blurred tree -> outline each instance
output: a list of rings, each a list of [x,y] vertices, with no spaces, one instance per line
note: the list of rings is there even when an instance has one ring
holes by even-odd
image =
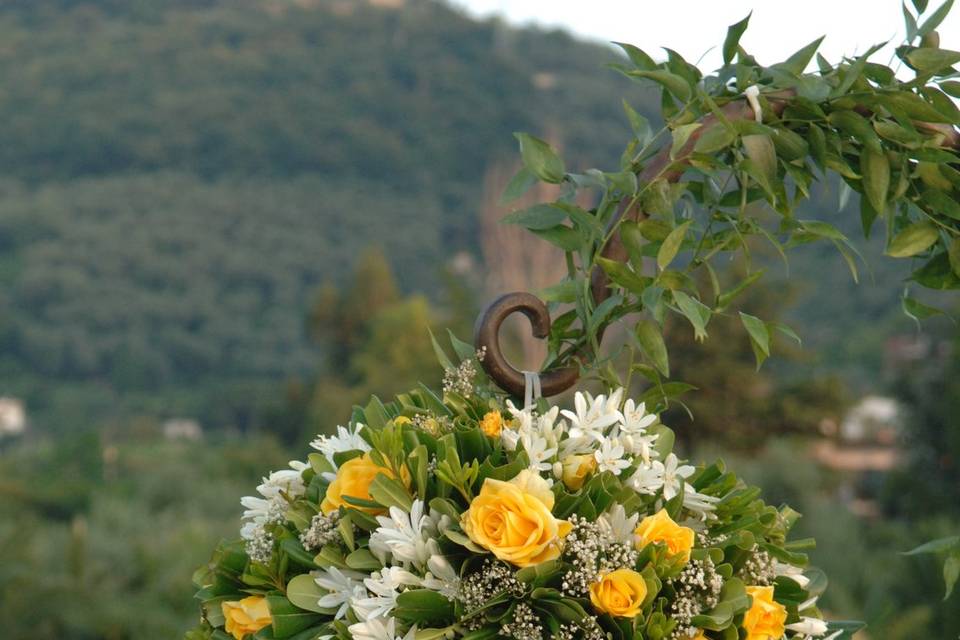
[[[664,414],[664,419],[676,430],[679,441],[689,445],[693,440],[705,438],[735,449],[757,450],[771,437],[793,433],[815,436],[823,419],[838,422],[848,401],[843,381],[827,376],[810,376],[795,380],[778,374],[778,369],[808,357],[792,340],[781,335],[775,337],[778,362],[768,363],[758,371],[750,340],[743,330],[737,311],[741,305],[764,318],[778,322],[796,294],[794,288],[785,281],[762,279],[734,302],[734,306],[711,321],[708,328],[710,337],[702,342],[696,341],[689,324],[677,321],[669,326],[667,338],[671,356],[671,376],[695,386],[697,390],[681,397],[683,406],[674,406]],[[747,277],[746,265],[740,261],[730,267],[734,281]]]
[[[899,362],[893,392],[905,410],[905,429],[901,446],[905,459],[904,467],[890,475],[885,494],[887,508],[892,515],[909,519],[921,518],[933,513],[960,515],[960,347],[960,334],[951,326],[931,335],[932,339],[922,342],[928,346],[922,357]]]

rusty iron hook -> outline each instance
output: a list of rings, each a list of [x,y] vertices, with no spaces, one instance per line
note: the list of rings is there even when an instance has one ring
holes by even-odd
[[[551,319],[547,307],[540,299],[529,293],[517,292],[503,295],[492,302],[479,316],[475,328],[475,345],[485,353],[481,362],[484,369],[501,388],[517,397],[523,396],[526,382],[524,374],[509,363],[500,346],[499,333],[502,323],[513,313],[521,313],[529,319],[534,337],[544,339],[550,334]],[[574,385],[580,375],[577,367],[565,367],[548,371],[540,375],[541,389],[544,396],[556,395]]]

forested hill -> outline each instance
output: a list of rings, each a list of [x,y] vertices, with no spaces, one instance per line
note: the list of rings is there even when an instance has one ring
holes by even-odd
[[[628,129],[619,98],[635,88],[602,65],[616,56],[609,48],[581,43],[562,33],[516,30],[494,21],[478,22],[433,1],[337,0],[23,0],[0,3],[0,374],[0,393],[25,397],[35,416],[62,417],[65,428],[124,407],[162,414],[200,414],[211,422],[242,422],[244,406],[260,390],[315,367],[317,356],[302,330],[308,303],[318,284],[343,277],[365,246],[382,245],[407,290],[427,287],[453,252],[476,247],[476,202],[488,166],[515,153],[512,131],[553,129],[580,164],[615,165]],[[237,404],[234,414],[210,413]]]

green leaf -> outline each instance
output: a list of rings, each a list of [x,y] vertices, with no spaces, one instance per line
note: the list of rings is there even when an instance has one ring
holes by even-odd
[[[950,67],[960,61],[960,52],[942,49],[926,48],[917,48],[906,54],[906,58],[910,65],[920,73],[924,73],[935,74],[939,71]]]
[[[785,70],[796,75],[801,75],[812,59],[823,40],[825,36],[822,36],[793,54],[786,61],[775,66]]]
[[[960,551],[960,536],[949,536],[951,537],[940,538],[923,544],[909,551],[902,553],[908,556],[915,555],[932,554],[946,552]]]
[[[649,139],[651,135],[651,128],[648,120],[642,115],[633,109],[626,99],[622,99],[623,108],[627,116],[632,130],[638,140],[645,144]]]
[[[508,203],[522,196],[531,186],[537,182],[537,176],[530,171],[527,167],[521,167],[519,171],[513,176],[505,188],[501,196],[499,201],[501,205]]]
[[[916,10],[918,15],[923,13],[926,9],[928,4],[928,0],[912,0],[912,3]]]
[[[882,152],[882,147],[879,138],[867,119],[855,111],[843,109],[832,112],[828,117],[829,122],[840,130],[856,139],[865,146],[877,152]]]
[[[922,38],[937,28],[949,14],[953,4],[953,0],[947,0],[926,20],[922,24],[918,30],[917,35]],[[922,11],[918,6],[918,11]]]
[[[532,230],[539,230],[552,228],[566,221],[567,215],[565,211],[550,204],[537,204],[525,209],[518,210],[504,216],[500,221],[505,224],[514,224]]]
[[[667,350],[660,327],[653,320],[643,319],[637,324],[636,331],[637,340],[643,353],[664,377],[669,377],[669,363]]]
[[[437,592],[426,589],[417,589],[403,592],[397,598],[397,605],[393,615],[408,622],[419,624],[451,621],[454,613],[453,604]]]
[[[558,225],[553,228],[532,230],[532,233],[567,252],[571,252],[579,250],[587,240],[588,236],[573,228],[561,225]]]
[[[916,20],[907,7],[905,1],[902,5],[906,34],[907,43],[911,43],[916,37],[918,26]]]
[[[370,495],[378,504],[388,507],[396,506],[409,513],[412,506],[412,499],[409,493],[402,483],[395,479],[389,477],[380,472],[374,479],[369,488]]]
[[[956,276],[960,277],[960,238],[954,237],[948,247],[948,257],[949,263],[953,272]]]
[[[287,585],[286,595],[290,602],[300,609],[317,613],[328,614],[332,612],[318,605],[318,600],[327,593],[317,585],[313,577],[308,574],[301,574],[291,579]]]
[[[651,70],[656,68],[657,64],[651,57],[642,50],[631,44],[617,42],[613,42],[625,52],[636,67],[642,70]]]
[[[632,270],[628,265],[618,261],[612,260],[606,258],[598,257],[596,260],[599,265],[615,284],[639,295],[650,284],[650,279],[639,275]],[[575,301],[575,295],[571,301]]]
[[[683,102],[687,102],[691,96],[691,87],[684,78],[676,74],[663,70],[658,69],[647,71],[643,70],[629,72],[631,76],[647,79],[654,81],[661,85],[677,98]]]
[[[899,258],[911,257],[925,251],[938,241],[939,234],[936,226],[929,222],[921,221],[913,224],[904,229],[894,237],[887,249],[886,254],[892,257]]]
[[[866,627],[865,622],[853,621],[831,621],[827,623],[828,628],[827,632],[832,640],[853,640],[855,634]],[[833,635],[839,631],[841,635]]]
[[[761,320],[751,315],[740,312],[741,321],[748,334],[754,349],[758,371],[764,361],[770,354],[770,338],[769,331],[765,323]]]
[[[743,34],[747,28],[752,14],[752,10],[746,17],[728,28],[722,51],[724,64],[727,65],[732,62],[739,46],[739,42]]]
[[[742,143],[747,155],[755,166],[761,173],[765,181],[764,187],[770,190],[777,179],[777,161],[775,147],[769,135],[760,134],[742,136]]]
[[[559,183],[563,180],[565,173],[563,161],[553,150],[548,143],[541,139],[525,133],[519,132],[514,134],[520,144],[521,157],[527,169],[543,181],[550,183]]]
[[[692,223],[692,221],[687,221],[673,230],[663,241],[657,255],[657,263],[659,268],[663,270],[671,263],[678,253],[681,247],[687,231]]]
[[[825,170],[826,164],[826,144],[825,135],[821,128],[811,123],[808,135],[809,139],[811,155],[814,161],[821,170]]]
[[[322,616],[315,613],[306,611],[292,604],[286,597],[275,595],[267,595],[268,606],[271,614],[272,620],[273,637],[279,640],[288,638],[303,630],[318,624],[323,620]]]
[[[738,296],[759,280],[765,273],[765,268],[751,273],[747,276],[732,289],[718,296],[717,303],[718,310],[723,310]]]
[[[866,147],[861,154],[861,168],[864,190],[871,207],[880,214],[886,210],[887,196],[889,189],[891,172],[889,162],[885,153]]]
[[[290,537],[283,539],[280,545],[281,550],[297,563],[304,566],[312,569],[316,568],[313,555],[305,550],[301,542],[296,538]]]
[[[690,322],[694,329],[695,337],[698,341],[704,340],[707,336],[706,328],[712,314],[711,310],[700,302],[682,291],[673,291],[672,293],[674,300],[682,313]]]
[[[345,560],[346,565],[350,568],[355,570],[369,572],[379,570],[384,564],[366,548],[359,548],[348,555]]]
[[[947,600],[951,595],[957,582],[960,577],[960,550],[956,550],[949,555],[944,562],[943,573],[945,585],[945,593],[944,600]]]
[[[944,215],[955,220],[960,220],[960,204],[951,196],[939,190],[932,188],[928,188],[924,192],[921,198],[921,202],[926,205],[932,214]]]
[[[702,126],[700,123],[692,123],[679,126],[672,130],[672,144],[670,152],[670,158],[674,159],[684,147],[693,133]]]
[[[737,135],[735,131],[717,123],[707,128],[700,136],[695,144],[694,151],[699,153],[710,154],[723,150],[732,144],[735,140]]]
[[[901,299],[901,306],[904,313],[916,322],[919,328],[920,321],[938,315],[945,315],[943,311],[934,307],[925,304],[909,296],[906,289]]]

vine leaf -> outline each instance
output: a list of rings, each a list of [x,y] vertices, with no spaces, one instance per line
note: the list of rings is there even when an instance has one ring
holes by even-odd
[[[636,328],[636,336],[641,349],[643,353],[653,364],[660,373],[665,377],[669,377],[669,365],[668,354],[664,340],[659,326],[651,320],[644,319],[639,322]]]
[[[757,363],[757,370],[759,370],[763,363],[770,355],[770,338],[769,331],[765,323],[757,317],[741,312],[739,314],[742,323],[747,332],[750,339]]]
[[[692,221],[687,221],[671,231],[669,235],[664,240],[657,254],[657,262],[659,269],[664,270],[671,263],[678,253],[681,247],[687,231],[692,223]]]
[[[563,180],[565,174],[564,163],[546,141],[526,133],[517,132],[513,135],[518,139],[520,145],[521,157],[526,168],[543,181],[556,184]]]
[[[917,35],[922,38],[937,28],[947,16],[952,8],[954,0],[947,0],[919,27]],[[925,8],[926,4],[924,1],[923,5]],[[922,11],[918,6],[918,11]]]
[[[864,189],[869,203],[875,212],[880,213],[886,211],[887,197],[889,189],[891,172],[888,158],[884,153],[870,148],[865,148],[862,153],[861,160],[861,169]]]
[[[749,21],[752,15],[752,10],[745,18],[729,27],[727,33],[723,46],[723,59],[725,66],[731,63],[737,51],[741,37],[748,27]]]
[[[684,102],[688,101],[691,96],[691,90],[690,86],[684,78],[676,74],[663,70],[640,70],[629,72],[631,76],[652,80],[660,84],[678,99]]]
[[[924,220],[913,224],[904,229],[893,238],[886,252],[890,257],[900,258],[911,257],[924,251],[938,241],[939,234],[935,225]]]

